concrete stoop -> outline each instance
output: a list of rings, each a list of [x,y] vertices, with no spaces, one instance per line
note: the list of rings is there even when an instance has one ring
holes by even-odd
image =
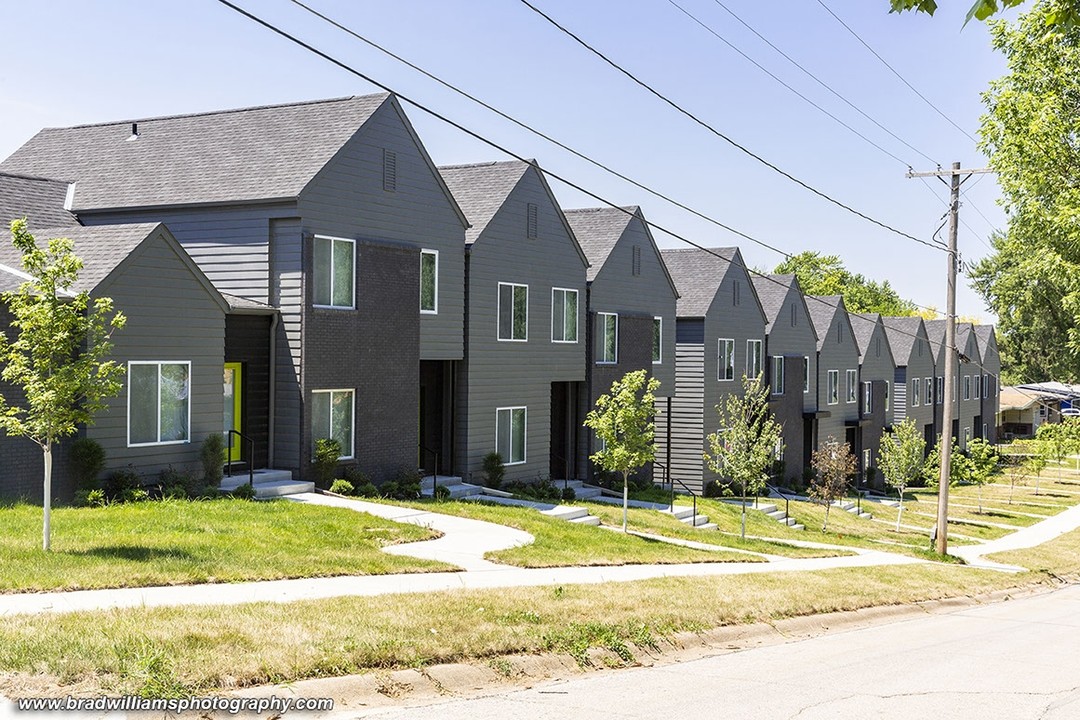
[[[862,519],[872,519],[873,517],[871,513],[863,511],[861,513],[859,507],[855,502],[844,500],[833,501],[833,506],[843,510]]]
[[[762,502],[759,500],[756,505],[752,503],[747,504],[747,509],[756,510],[762,512],[771,519],[795,530],[805,530],[805,526],[799,523],[793,518],[788,516],[785,510],[779,507],[778,504],[770,502]],[[741,506],[741,500],[725,500],[725,502]]]
[[[315,487],[313,482],[294,480],[290,471],[269,469],[254,470],[253,481],[256,499],[264,499],[294,495],[313,492]],[[223,491],[230,492],[249,482],[249,474],[245,473],[224,477],[219,488]]]
[[[465,483],[461,477],[440,475],[436,476],[428,476],[421,478],[421,495],[425,497],[433,497],[435,484],[441,487],[445,487],[449,490],[451,499],[465,499],[473,497],[487,496],[508,498],[513,497],[511,493],[493,489],[485,486]]]
[[[533,508],[550,517],[580,524],[596,526],[601,524],[600,518],[590,515],[586,508],[569,505],[555,504],[516,498],[511,493],[463,482],[462,478],[451,476],[437,476],[438,485],[448,488],[452,499],[480,501],[512,506]],[[435,478],[428,476],[421,481],[421,494],[426,497],[433,497]],[[569,486],[579,490],[574,484],[582,485],[581,481],[569,481]]]

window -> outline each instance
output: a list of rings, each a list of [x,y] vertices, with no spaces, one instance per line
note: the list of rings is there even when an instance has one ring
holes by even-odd
[[[961,449],[966,449],[970,443],[971,437],[971,431],[970,427],[965,427],[963,435],[963,444]]]
[[[527,412],[525,407],[511,407],[509,408],[498,408],[496,412],[496,450],[503,459],[506,465],[519,464],[526,462],[526,416]]]
[[[613,364],[618,362],[618,314],[598,313],[597,315],[600,326],[599,336],[600,344],[597,363],[609,363]]]
[[[760,340],[747,340],[747,347],[746,374],[748,378],[755,378],[761,375],[763,368],[763,342]]]
[[[772,356],[772,394],[777,395],[784,395],[784,374],[785,358],[782,356]]]
[[[975,375],[973,379],[974,381],[974,389],[973,387],[974,395],[974,399],[980,399],[981,379],[981,375]]]
[[[810,360],[809,356],[804,356],[803,390],[804,393],[808,393],[810,389]]]
[[[910,405],[917,408],[920,404],[921,398],[921,380],[918,378],[913,378],[911,382],[911,400]]]
[[[779,463],[784,461],[784,455],[785,447],[782,438],[777,438],[773,451],[773,457],[775,462]]]
[[[734,380],[735,352],[735,343],[733,339],[718,339],[718,381],[727,381]]]
[[[527,341],[528,304],[528,286],[508,283],[498,283],[498,341]]]
[[[632,276],[641,276],[641,245],[634,245],[632,249]]]
[[[933,387],[932,378],[925,378],[924,383],[924,404],[927,406],[933,406]]]
[[[956,402],[957,398],[957,386],[959,383],[959,377],[956,382],[954,382],[952,386],[951,397],[951,402]]]
[[[839,377],[838,370],[828,370],[828,399],[827,401],[829,405],[838,404]]]
[[[128,394],[128,446],[180,443],[190,442],[190,391],[191,363],[187,361],[174,362],[128,362],[129,389]]]
[[[858,400],[857,377],[857,371],[852,369],[846,370],[846,403],[854,403]]]
[[[944,376],[937,376],[936,381],[936,404],[943,404],[944,392]]]
[[[652,345],[652,360],[653,364],[660,364],[662,361],[662,317],[654,317]]]
[[[863,449],[863,477],[866,478],[867,476],[867,471],[872,468],[872,453],[871,449]]]
[[[983,398],[990,398],[990,377],[988,374],[984,374],[983,377],[982,387],[983,391]]]
[[[733,284],[733,305],[737,306],[740,305],[740,298],[741,284],[739,280],[735,280]]]
[[[872,413],[873,389],[872,382],[863,382],[863,413],[868,414]]]
[[[552,293],[552,342],[576,343],[578,338],[577,334],[578,320],[578,290],[553,288]]]
[[[982,427],[982,439],[987,440],[989,440],[988,433],[988,426],[985,422]]]
[[[321,236],[316,235],[314,239],[314,264],[312,281],[314,286],[314,302],[316,306],[340,309],[353,309],[355,305],[354,281],[355,277],[355,244],[353,240]]]
[[[354,394],[353,390],[312,390],[312,440],[331,438],[339,443],[341,450],[341,459],[349,459],[354,457],[353,442]]]
[[[420,271],[420,311],[424,314],[438,314],[438,251],[432,250],[422,250],[420,257],[421,266]]]
[[[527,239],[536,239],[538,236],[538,206],[534,203],[527,203]]]
[[[963,385],[963,400],[971,400],[971,375],[966,375],[962,377]]]
[[[884,409],[887,414],[890,411],[891,401],[891,391],[892,383],[886,381],[885,384],[884,405]]]

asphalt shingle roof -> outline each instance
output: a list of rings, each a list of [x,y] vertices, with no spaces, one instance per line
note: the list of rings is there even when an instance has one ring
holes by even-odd
[[[844,311],[842,296],[838,295],[825,296],[807,295],[806,300],[807,308],[812,322],[818,337],[818,349],[820,350],[828,335],[833,320],[837,312]]]
[[[36,228],[51,227],[73,226],[77,224],[74,216],[64,208],[69,183],[42,178],[4,173],[0,173],[0,222],[3,226],[3,237],[6,242],[8,228],[12,220],[26,217],[32,233]]]
[[[876,313],[848,313],[854,337],[860,354],[865,355],[867,351],[874,332],[877,326],[877,321],[881,316]]]
[[[663,249],[661,254],[680,296],[677,302],[677,316],[682,317],[705,317],[723,280],[731,265],[739,257],[738,248],[727,247],[725,248],[709,248],[709,252],[699,249]]]
[[[889,344],[893,348],[897,364],[906,366],[911,355],[915,340],[919,333],[919,329],[923,322],[922,318],[917,316],[903,317],[895,317],[883,316],[882,318]]]
[[[783,308],[784,302],[790,291],[792,284],[796,282],[795,274],[771,274],[763,276],[754,274],[751,279],[766,317],[767,325],[770,330],[779,313]]]
[[[220,202],[238,202],[295,197],[390,96],[382,94],[319,101],[42,130],[0,165],[0,171],[76,181],[72,211],[98,209]],[[131,131],[135,123],[139,131],[136,138]]]
[[[478,238],[530,166],[524,162],[514,160],[499,162],[442,166],[438,169],[454,198],[464,213],[471,226],[466,232],[466,244],[472,244]]]
[[[995,336],[994,325],[975,325],[974,328],[981,353],[985,354],[986,349],[990,342],[991,338]]]
[[[588,259],[590,266],[587,272],[587,280],[592,282],[602,268],[613,249],[638,210],[635,205],[621,209],[608,207],[565,210],[564,214]]]

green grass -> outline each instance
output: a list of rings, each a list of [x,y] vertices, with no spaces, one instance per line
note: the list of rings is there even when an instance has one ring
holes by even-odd
[[[986,556],[986,559],[1002,563],[1026,568],[1030,570],[1050,573],[1075,581],[1080,572],[1080,530],[1074,530],[1044,544],[1031,548],[997,553]]]
[[[439,535],[428,529],[394,522],[350,510],[302,505],[286,501],[258,502],[225,499],[204,502],[172,500],[117,505],[101,508],[56,508],[52,513],[53,551],[45,554],[40,548],[42,509],[22,503],[0,507],[0,592],[87,589],[349,575],[363,575],[454,570],[443,563],[390,555],[379,549],[387,545],[429,539]]]

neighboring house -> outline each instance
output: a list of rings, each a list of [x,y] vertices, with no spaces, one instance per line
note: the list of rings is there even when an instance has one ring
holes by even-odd
[[[917,316],[905,317],[882,317],[883,322],[896,365],[891,401],[894,425],[910,417],[923,434],[928,454],[933,447],[937,437],[935,406],[941,404],[941,391],[937,389],[942,379],[935,374],[935,356],[928,337],[923,319]]]
[[[631,371],[646,370],[661,383],[657,393],[656,434],[667,434],[668,404],[675,392],[675,335],[677,291],[639,207],[567,210],[565,215],[588,260],[586,299],[587,314],[586,337],[586,392],[579,396],[578,418],[593,408],[598,397],[609,392],[612,383]],[[594,433],[579,426],[579,477],[592,479],[597,469],[587,458],[599,449]],[[662,467],[667,467],[667,456],[656,458]],[[641,473],[648,476],[653,470],[647,466]]]
[[[998,428],[1000,424],[1000,385],[1001,363],[994,326],[990,325],[975,325],[974,330],[982,359],[982,396],[980,413],[982,418],[981,437],[992,443],[998,443]]]
[[[782,427],[784,478],[796,486],[802,482],[804,470],[809,464],[814,423],[817,411],[817,338],[803,294],[794,275],[754,275],[752,281],[766,318],[766,363],[770,389],[770,407],[775,418]]]
[[[1000,391],[1000,427],[1001,439],[1006,442],[1016,439],[1033,438],[1040,425],[1046,422],[1059,422],[1061,418],[1060,412],[1061,398],[1055,394],[1046,394],[1036,391],[1013,386],[1003,386]]]
[[[40,247],[53,237],[69,237],[84,265],[72,292],[88,291],[92,297],[110,297],[127,318],[126,326],[113,334],[113,348],[108,358],[126,368],[121,394],[106,401],[107,409],[79,434],[100,442],[106,453],[108,471],[134,464],[148,476],[170,467],[197,464],[203,438],[221,430],[224,345],[228,304],[164,225],[151,223],[82,227],[62,206],[71,186],[67,183],[0,173],[0,218],[6,227],[12,219],[26,216]],[[43,453],[31,440],[0,435],[0,496],[41,499]],[[21,256],[5,233],[0,246],[0,291],[15,291],[27,277],[21,270]],[[59,499],[69,499],[74,491],[66,470],[66,443],[55,449],[54,495]],[[24,397],[11,386],[0,386],[0,391],[10,403],[19,404]],[[0,331],[10,331],[10,314],[0,302]]]
[[[942,398],[943,402],[953,402],[953,419],[951,433],[961,449],[966,449],[968,441],[975,436],[975,427],[982,427],[981,404],[981,382],[982,378],[981,357],[976,337],[971,323],[956,323],[956,345],[958,354],[956,364],[956,376],[951,396]],[[945,342],[945,330],[946,320],[933,320],[926,322],[927,332],[934,350],[935,357],[936,377],[941,379],[936,383],[944,395]],[[939,435],[942,431],[942,402],[936,406],[935,425]]]
[[[805,301],[817,335],[818,371],[818,413],[812,448],[817,449],[830,438],[848,443],[852,454],[861,459],[860,432],[861,419],[860,408],[859,353],[849,317],[841,296],[820,296],[808,295]]]
[[[466,234],[466,281],[467,313],[465,358],[457,377],[459,407],[455,472],[467,480],[482,481],[484,455],[497,451],[506,465],[506,480],[534,481],[546,477],[562,477],[568,467],[576,468],[584,448],[578,448],[579,400],[585,393],[586,330],[584,320],[587,260],[542,173],[534,164],[514,161],[441,167],[441,173],[472,225]]]
[[[878,467],[878,454],[881,440],[885,432],[892,428],[894,415],[892,403],[891,388],[896,372],[896,364],[882,318],[879,314],[865,314],[849,313],[849,319],[860,354],[860,376],[861,454],[859,459],[863,480],[878,489],[884,489],[884,482],[879,472],[871,472]]]
[[[676,326],[676,391],[672,406],[670,456],[672,460],[671,476],[693,491],[700,492],[709,481],[722,479],[705,465],[703,456],[707,449],[704,437],[718,429],[719,419],[715,409],[732,393],[743,394],[743,376],[763,375],[765,368],[765,316],[739,249],[728,248],[662,250],[661,256],[675,282],[679,295]],[[657,441],[657,457],[668,457],[666,434]]]
[[[334,437],[341,443],[343,459],[381,480],[421,463],[430,470],[438,453],[443,471],[452,464],[454,364],[463,358],[465,219],[394,96],[378,95],[44,130],[0,164],[0,171],[64,178],[74,184],[66,204],[84,225],[164,222],[219,291],[237,296],[226,322],[222,364],[227,394],[235,400],[234,412],[221,421],[255,440],[253,464],[308,473],[315,438]],[[186,316],[187,308],[178,304],[173,312]]]

